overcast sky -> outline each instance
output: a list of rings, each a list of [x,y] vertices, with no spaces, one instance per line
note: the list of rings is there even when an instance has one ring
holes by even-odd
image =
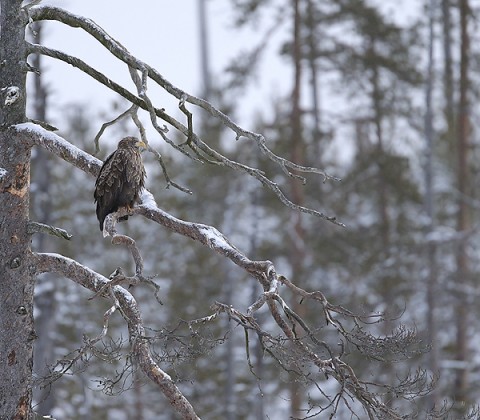
[[[62,7],[73,13],[91,18],[125,46],[130,52],[157,69],[165,77],[174,84],[190,93],[198,95],[201,90],[201,80],[199,52],[198,0],[138,0],[134,2],[123,2],[111,0],[44,0],[41,4]],[[51,116],[55,119],[58,114],[57,110],[63,108],[66,103],[85,103],[91,110],[108,109],[108,103],[116,96],[76,69],[61,62],[45,58],[45,76],[50,85],[51,93]],[[83,59],[115,81],[133,90],[126,66],[115,59],[99,44],[81,30],[68,27],[55,21],[45,27],[43,44]],[[218,77],[232,56],[254,44],[264,29],[240,31],[232,29],[229,2],[224,0],[208,0],[208,9],[211,68],[214,77]],[[267,61],[275,67],[275,71],[261,77],[248,97],[242,99],[240,117],[244,122],[252,116],[270,91],[277,91],[282,82],[278,59],[273,50]],[[156,91],[157,105],[168,109],[176,108],[176,103],[170,101],[169,96]],[[62,122],[52,121],[60,126]]]
[[[75,14],[91,18],[112,36],[119,41],[133,54],[156,69],[168,80],[178,87],[194,95],[201,95],[201,76],[199,52],[198,0],[137,0],[133,2],[110,0],[43,0],[42,5],[53,5],[64,8]],[[263,65],[257,70],[255,81],[246,95],[235,97],[233,92],[228,99],[236,105],[235,120],[248,129],[254,129],[255,118],[260,112],[268,116],[272,114],[272,103],[290,91],[293,83],[290,67],[278,55],[279,47],[286,38],[290,23],[286,22],[283,28],[276,32],[262,61]],[[81,103],[86,105],[93,115],[98,115],[100,111],[110,110],[103,118],[108,120],[117,116],[111,111],[111,102],[119,97],[73,67],[46,57],[44,74],[50,89],[49,122],[62,129],[64,125],[60,112],[68,103]],[[259,22],[241,31],[233,27],[230,0],[208,0],[209,38],[212,76],[215,81],[224,80],[222,73],[230,59],[258,44],[261,37],[268,29],[268,22]],[[43,43],[82,59],[131,91],[135,92],[126,65],[113,58],[107,50],[91,37],[80,30],[55,22],[47,22]],[[418,16],[419,0],[370,0],[380,5],[389,16],[394,16],[401,21],[412,21],[412,16]],[[168,113],[181,119],[176,102],[159,88],[148,91],[156,106],[165,108]],[[328,111],[336,110],[338,104],[334,106],[335,95],[326,97],[326,87],[322,85],[320,89],[322,106],[328,103]]]

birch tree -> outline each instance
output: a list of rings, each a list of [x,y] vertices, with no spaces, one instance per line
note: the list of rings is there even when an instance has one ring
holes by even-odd
[[[201,139],[195,132],[195,111],[201,108],[231,131],[232,141],[239,140],[255,144],[257,152],[277,165],[276,180],[280,174],[299,183],[306,182],[305,175],[312,174],[332,182],[332,177],[320,169],[300,165],[271,152],[266,137],[240,126],[205,100],[194,96],[173,85],[157,70],[137,58],[93,21],[59,8],[40,5],[38,0],[22,6],[22,0],[1,0],[0,33],[1,92],[0,135],[0,340],[0,417],[19,420],[32,418],[32,379],[33,347],[36,337],[33,314],[33,295],[36,277],[43,273],[56,273],[90,291],[93,299],[106,299],[111,307],[104,313],[97,337],[87,340],[73,359],[61,363],[52,371],[59,380],[85,352],[93,349],[107,335],[112,314],[119,313],[128,329],[129,347],[128,356],[170,404],[174,412],[186,419],[197,419],[199,415],[151,348],[151,338],[146,332],[139,305],[126,286],[139,284],[151,288],[158,296],[158,286],[150,274],[144,272],[144,260],[134,238],[118,233],[116,220],[125,214],[121,210],[107,217],[105,225],[114,246],[125,247],[130,253],[136,272],[128,274],[121,267],[112,274],[97,272],[80,262],[62,255],[31,250],[32,235],[52,234],[67,239],[70,235],[59,227],[45,225],[31,219],[29,211],[31,148],[37,146],[92,176],[92,186],[103,162],[75,145],[75,139],[66,139],[54,134],[45,122],[28,120],[26,113],[26,74],[35,70],[28,62],[29,54],[37,54],[70,64],[130,102],[131,106],[115,119],[130,118],[135,122],[139,137],[148,144],[149,155],[161,165],[166,185],[185,193],[190,190],[171,179],[161,155],[148,141],[145,128],[140,122],[139,113],[146,113],[157,136],[179,153],[191,159],[192,163],[213,164],[255,179],[292,211],[319,218],[341,229],[346,228],[334,216],[296,203],[287,197],[277,183],[258,167],[233,160]],[[251,260],[213,226],[182,220],[162,210],[151,193],[144,190],[141,205],[134,208],[132,216],[141,217],[155,229],[165,229],[193,240],[192,246],[210,250],[233,262],[241,273],[246,272],[264,291],[242,311],[238,306],[212,302],[211,312],[199,319],[185,320],[180,323],[193,334],[203,325],[216,322],[224,316],[245,330],[246,359],[248,363],[250,341],[257,340],[265,356],[273,359],[280,369],[294,374],[297,378],[316,387],[320,400],[305,416],[326,413],[333,415],[342,407],[357,417],[403,419],[406,412],[398,412],[394,403],[386,405],[383,401],[384,392],[408,401],[428,390],[423,372],[403,376],[394,384],[376,384],[357,376],[344,352],[346,344],[356,349],[366,359],[386,360],[391,356],[408,356],[415,345],[415,332],[401,328],[386,336],[376,337],[368,331],[368,323],[382,320],[381,316],[356,314],[341,306],[333,305],[321,291],[304,290],[295,284],[295,273],[289,278],[282,275],[270,260]],[[31,23],[52,20],[86,32],[126,66],[133,80],[130,87],[122,86],[94,68],[96,63],[87,63],[68,53],[25,41],[25,30]],[[185,121],[172,117],[171,113],[152,101],[149,94],[151,86],[157,86],[176,99]],[[307,301],[314,305],[318,326],[309,324],[293,309],[297,300]],[[338,337],[335,345],[322,339],[323,328],[327,328]],[[271,322],[258,324],[256,315],[260,308],[268,313]],[[175,141],[171,132],[177,132],[185,138],[182,142]],[[95,138],[98,146],[101,142],[102,134],[108,123]]]

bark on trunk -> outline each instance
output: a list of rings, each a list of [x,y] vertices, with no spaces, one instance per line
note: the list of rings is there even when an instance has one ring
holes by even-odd
[[[455,156],[455,140],[456,136],[455,129],[456,125],[455,116],[454,79],[453,72],[452,45],[453,45],[452,35],[451,11],[451,0],[442,0],[442,23],[444,62],[443,87],[445,102],[445,117],[447,124],[447,140],[449,156]],[[454,167],[454,162],[450,161],[449,163]]]
[[[292,4],[294,20],[293,39],[293,50],[294,82],[292,94],[292,108],[290,117],[291,131],[291,160],[300,165],[304,165],[304,146],[302,128],[302,114],[300,102],[301,94],[301,78],[302,74],[300,29],[301,25],[300,0],[293,0]],[[291,246],[291,255],[290,262],[292,269],[292,273],[295,273],[295,284],[301,287],[304,262],[305,259],[304,232],[301,212],[292,213],[293,228]],[[290,383],[291,416],[295,418],[303,416],[301,411],[303,400],[301,391],[301,387],[296,376],[292,375]],[[303,187],[297,179],[292,179],[291,186],[292,195],[294,203],[303,206],[304,202],[304,194]],[[304,307],[297,302],[293,308],[296,313],[302,317],[304,316]]]
[[[469,131],[469,118],[468,101],[469,79],[468,75],[469,59],[469,52],[468,19],[469,9],[468,0],[460,0],[460,9],[461,50],[460,65],[460,92],[458,116],[457,163],[458,208],[457,213],[457,231],[461,234],[466,232],[470,227],[470,221],[468,213],[468,205],[464,199],[469,196],[469,177],[468,159],[469,147],[468,143]],[[468,368],[465,364],[469,361],[468,342],[468,327],[469,323],[468,316],[469,312],[466,289],[468,285],[469,271],[469,263],[466,249],[467,245],[465,240],[460,240],[457,251],[457,273],[456,286],[459,291],[456,314],[457,332],[456,342],[457,352],[456,357],[458,361],[464,362],[464,366],[457,371],[455,387],[455,400],[458,404],[459,409],[462,414],[466,406],[468,386]]]
[[[25,121],[25,101],[26,51],[24,38],[26,17],[21,10],[21,0],[1,0],[0,27],[0,61],[1,65],[0,84],[2,91],[0,106],[0,236],[0,313],[0,392],[0,418],[20,420],[30,418],[31,412],[33,349],[33,341],[35,337],[33,322],[33,302],[34,274],[29,261],[30,251],[30,237],[27,233],[29,203],[30,145],[22,143],[14,130],[8,129],[12,125]]]
[[[434,48],[435,0],[428,0],[429,26],[429,34],[428,57],[425,91],[425,105],[426,109],[425,120],[425,138],[426,142],[425,155],[425,211],[428,219],[428,223],[426,227],[426,237],[433,232],[435,224],[434,197],[433,172],[434,138],[432,99],[434,72]],[[427,338],[432,347],[427,357],[427,361],[430,372],[436,375],[439,371],[439,351],[437,339],[438,328],[435,314],[437,305],[437,280],[438,272],[436,244],[432,242],[428,242],[426,250],[428,265],[426,300],[427,306]],[[434,388],[430,394],[426,398],[428,408],[438,406],[440,401],[438,389]]]

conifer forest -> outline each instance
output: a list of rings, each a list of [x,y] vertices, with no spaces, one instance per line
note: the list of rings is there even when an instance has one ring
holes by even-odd
[[[167,33],[166,14],[175,1],[112,2],[108,15],[94,13],[104,5],[88,0],[92,16],[77,13],[75,2],[48,0],[0,0],[0,420],[143,420],[204,419],[208,420],[319,419],[480,419],[480,277],[480,196],[476,181],[480,176],[480,72],[480,1],[469,0],[193,0],[175,16],[176,33]],[[94,190],[102,165],[122,138],[136,136],[147,177],[134,208],[121,206],[107,215],[101,232],[95,212]],[[73,35],[80,34],[103,53],[92,59]],[[83,89],[89,100],[76,98],[74,75],[90,83]],[[151,33],[136,13],[158,19]],[[190,25],[192,17],[196,31],[186,44],[179,44]],[[145,48],[143,55],[128,44],[135,34]],[[182,60],[194,57],[195,65],[186,68]],[[177,60],[166,51],[178,49]],[[115,26],[123,18],[128,25]]]

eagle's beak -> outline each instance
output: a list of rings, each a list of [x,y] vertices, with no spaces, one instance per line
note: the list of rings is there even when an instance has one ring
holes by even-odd
[[[138,142],[137,140],[136,146],[139,148],[147,149],[147,145],[142,141],[140,139]]]

